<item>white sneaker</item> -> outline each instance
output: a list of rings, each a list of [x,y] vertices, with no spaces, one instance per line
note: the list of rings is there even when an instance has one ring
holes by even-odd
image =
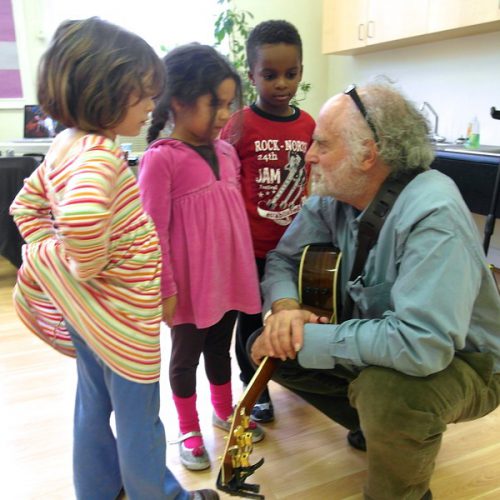
[[[203,470],[210,467],[210,460],[207,451],[203,445],[193,448],[187,448],[184,444],[185,439],[196,436],[202,437],[201,432],[193,431],[180,435],[178,439],[170,442],[170,444],[179,444],[180,461],[188,470]]]

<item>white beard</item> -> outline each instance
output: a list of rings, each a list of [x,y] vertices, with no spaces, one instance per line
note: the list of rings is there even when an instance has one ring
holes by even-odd
[[[312,166],[311,173],[311,195],[328,196],[333,197],[343,202],[350,203],[366,190],[365,179],[357,176],[353,158],[346,158],[335,167],[335,170],[326,171],[319,165]]]

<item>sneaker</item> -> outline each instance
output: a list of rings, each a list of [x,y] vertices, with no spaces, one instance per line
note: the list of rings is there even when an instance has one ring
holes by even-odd
[[[262,441],[265,435],[264,430],[254,422],[250,419],[248,430],[252,435],[252,442],[255,443]],[[231,415],[226,421],[218,417],[214,411],[212,417],[212,423],[214,426],[226,431],[229,432],[231,428]]]
[[[220,497],[216,491],[209,489],[203,489],[201,490],[197,490],[189,492],[190,494],[190,500],[219,500]]]
[[[274,421],[274,410],[272,402],[268,400],[268,402],[259,403],[259,402],[255,404],[251,412],[251,419],[256,422],[263,423],[269,423]]]
[[[274,409],[267,386],[266,386],[260,395],[257,401],[252,410],[250,415],[251,419],[255,422],[262,423],[269,423],[274,421]],[[247,387],[247,384],[243,384],[243,390],[245,391]]]
[[[350,430],[347,435],[347,440],[350,446],[358,450],[366,452],[367,448],[366,441],[363,433],[361,429],[355,430]]]
[[[200,432],[193,431],[179,436],[177,440],[169,442],[172,444],[179,443],[179,453],[181,462],[188,470],[203,470],[210,467],[210,462],[208,454],[204,446],[200,446],[193,448],[187,448],[184,444],[184,440],[190,437],[198,436],[202,437]],[[205,498],[211,498],[210,496]]]

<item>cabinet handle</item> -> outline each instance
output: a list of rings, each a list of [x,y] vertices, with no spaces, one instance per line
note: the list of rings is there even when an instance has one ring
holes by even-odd
[[[375,22],[373,21],[369,21],[367,25],[367,37],[370,38],[374,38],[375,36]]]
[[[362,41],[363,39],[364,41],[364,24],[359,24],[358,27],[358,40]],[[500,0],[499,1],[500,3]]]

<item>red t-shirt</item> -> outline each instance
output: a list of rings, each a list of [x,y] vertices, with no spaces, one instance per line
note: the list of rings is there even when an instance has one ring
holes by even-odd
[[[242,165],[241,172],[241,187],[249,219],[256,257],[265,258],[267,252],[275,248],[282,235],[300,209],[303,201],[306,182],[305,154],[312,141],[312,136],[315,126],[313,118],[307,113],[295,107],[293,116],[281,117],[268,114],[258,108],[254,104],[235,114],[223,129],[221,137],[234,145]]]

